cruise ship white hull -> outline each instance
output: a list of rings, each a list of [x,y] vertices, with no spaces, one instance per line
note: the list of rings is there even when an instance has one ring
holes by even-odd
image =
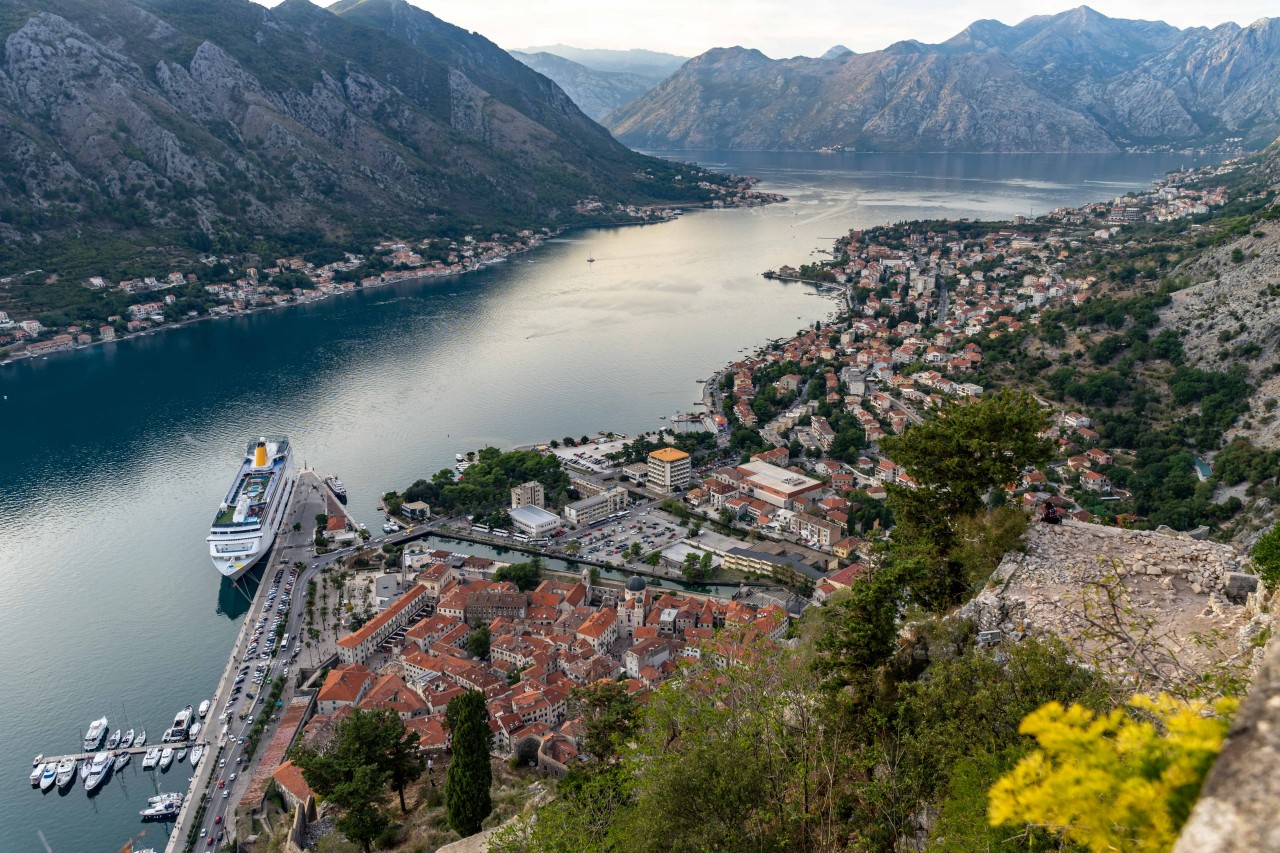
[[[221,575],[235,581],[252,569],[270,550],[282,524],[297,481],[297,473],[287,438],[277,437],[267,444],[265,438],[259,442],[260,447],[251,446],[207,538],[212,562]],[[262,455],[262,459],[255,458],[255,450]]]
[[[224,545],[241,542],[252,549],[234,557],[227,557],[211,553],[212,562],[221,575],[232,580],[237,580],[252,569],[269,551],[274,542],[277,531],[266,529],[244,539],[220,540],[217,544]]]

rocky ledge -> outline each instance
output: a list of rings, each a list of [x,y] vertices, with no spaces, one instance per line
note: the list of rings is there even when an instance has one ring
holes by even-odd
[[[1231,546],[1204,541],[1165,528],[1155,531],[1126,530],[1066,520],[1060,525],[1033,524],[1024,538],[1023,550],[1007,553],[984,590],[958,613],[976,623],[985,641],[1015,640],[1032,633],[1051,633],[1069,644],[1084,662],[1108,675],[1119,688],[1138,691],[1173,690],[1208,679],[1246,678],[1259,667],[1272,616],[1265,612],[1265,594],[1246,557]]]

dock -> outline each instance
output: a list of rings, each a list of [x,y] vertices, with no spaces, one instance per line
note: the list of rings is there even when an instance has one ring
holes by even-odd
[[[204,746],[208,751],[211,747],[211,743],[203,740],[187,740],[167,743],[160,742],[147,744],[141,747],[132,746],[127,748],[108,749],[104,747],[96,751],[59,755],[52,755],[44,754],[43,763],[56,763],[68,760],[82,761],[91,759],[100,752],[107,752],[113,756],[125,751],[132,755],[143,755],[153,748],[165,749],[170,747],[176,751],[183,748],[189,749],[199,745]]]

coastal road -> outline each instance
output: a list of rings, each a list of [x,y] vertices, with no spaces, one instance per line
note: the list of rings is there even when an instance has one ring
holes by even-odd
[[[255,695],[253,700],[243,698],[228,707],[236,678],[244,662],[257,620],[262,617],[276,571],[283,570],[287,580],[292,562],[306,560],[315,515],[325,511],[322,483],[313,471],[305,470],[299,474],[297,484],[267,565],[262,570],[262,580],[250,606],[221,678],[212,698],[210,714],[205,723],[205,737],[213,744],[192,777],[187,800],[169,838],[165,853],[187,849],[187,837],[201,801],[207,804],[199,826],[207,833],[195,840],[198,848],[208,848],[208,838],[217,838],[220,832],[230,834],[229,819],[233,817],[231,791],[248,783],[239,742],[252,724],[237,717],[239,713],[251,714],[262,709],[262,690],[244,690]],[[269,687],[270,681],[284,666],[278,657],[269,661],[255,660],[255,665],[268,662],[270,676],[259,687]],[[299,607],[290,607],[289,625],[297,627]],[[297,581],[305,591],[305,577],[299,577]],[[226,709],[233,713],[229,720],[225,715]],[[298,646],[291,644],[290,655]],[[297,531],[292,530],[295,523],[301,528]],[[220,781],[227,787],[218,788]]]

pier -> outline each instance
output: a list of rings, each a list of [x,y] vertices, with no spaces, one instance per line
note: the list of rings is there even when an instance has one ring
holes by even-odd
[[[95,751],[58,755],[43,754],[43,763],[56,763],[73,759],[78,761],[90,760],[100,752],[106,752],[113,756],[123,752],[133,755],[142,755],[154,748],[162,749],[171,748],[176,751],[183,748],[190,749],[198,745],[204,746],[207,751],[213,747],[209,741],[201,740],[184,740],[186,741],[162,743],[164,742],[149,743],[141,747],[133,746],[125,748],[108,749],[104,747]]]

